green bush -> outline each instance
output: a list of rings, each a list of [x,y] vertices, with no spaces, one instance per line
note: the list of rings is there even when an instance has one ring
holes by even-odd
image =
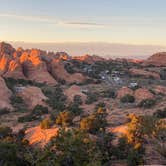
[[[9,109],[5,108],[4,109],[0,109],[0,116],[6,114],[10,113]]]
[[[134,96],[128,94],[124,96],[119,100],[123,103],[131,103],[135,102],[135,100]]]
[[[82,105],[82,103],[83,103],[80,95],[75,95],[73,101],[74,103],[78,105]]]
[[[130,166],[136,166],[144,164],[143,163],[142,153],[137,150],[132,149],[132,150],[129,151],[127,158],[127,164]]]
[[[160,118],[166,118],[166,108],[162,109],[164,110],[158,110],[154,113],[153,114],[155,117]]]
[[[24,103],[24,99],[23,101],[22,97],[18,96],[12,96],[10,100],[11,100],[11,104],[13,105],[17,104],[21,104]]]
[[[68,106],[67,110],[73,114],[74,115],[80,115],[82,112],[82,107],[81,109],[77,103],[72,103]]]
[[[100,152],[97,148],[94,140],[91,140],[88,134],[84,132],[77,130],[73,130],[75,129],[66,131],[62,130],[58,132],[60,133],[54,138],[52,140],[49,146],[48,145],[48,149],[52,149],[52,151],[50,155],[49,154],[49,159],[51,154],[53,154],[57,156],[56,160],[54,161],[55,165],[68,166],[86,166],[91,165],[95,166],[102,165],[101,162]]]
[[[65,70],[69,73],[71,74],[75,73],[75,72],[72,65],[70,63],[66,63],[64,66]]]
[[[0,126],[0,138],[1,138],[11,135],[12,131],[13,130],[9,127],[5,126]]]
[[[36,105],[32,111],[31,115],[32,114],[33,115],[40,116],[38,115],[48,114],[48,108],[41,105]]]
[[[138,106],[141,107],[146,108],[150,108],[156,104],[156,101],[153,99],[145,99],[141,101]]]
[[[39,120],[41,118],[34,115],[29,114],[18,118],[18,122],[22,123],[26,122],[30,122],[35,120]]]
[[[64,94],[62,89],[58,84],[55,88],[47,89],[43,89],[43,93],[49,98],[46,102],[49,106],[58,111],[63,111],[66,107],[65,103],[67,98]]]
[[[108,91],[104,91],[102,97],[109,98],[115,98],[116,96],[116,92],[113,90],[106,90]]]
[[[88,93],[87,96],[86,104],[91,104],[97,101],[98,99],[97,95],[98,96],[96,93]]]

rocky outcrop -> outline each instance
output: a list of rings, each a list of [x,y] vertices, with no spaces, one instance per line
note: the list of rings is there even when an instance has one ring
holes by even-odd
[[[132,76],[137,76],[145,78],[149,78],[160,79],[160,75],[158,73],[142,70],[144,69],[130,69],[129,72]]]
[[[58,130],[58,128],[46,129],[41,129],[40,126],[38,126],[30,128],[25,131],[25,139],[27,139],[28,140],[30,145],[34,146],[43,147],[52,139],[50,138],[57,136],[59,128]]]
[[[91,64],[95,62],[101,61],[105,61],[105,59],[101,57],[93,55],[94,56],[91,56],[87,54],[88,55],[81,56],[77,56],[72,58],[72,59],[85,62],[89,64]]]
[[[83,93],[82,92],[80,87],[75,85],[72,86],[64,91],[65,95],[67,96],[69,101],[72,102],[74,98],[74,96],[78,95],[79,96],[80,96],[83,102],[84,103],[85,103],[87,96]]]
[[[38,50],[32,50],[29,54],[26,52],[24,52],[20,58],[20,62],[23,64],[24,72],[24,73],[28,79],[38,82],[42,83],[46,83],[52,85],[56,85],[57,83],[55,79],[50,75],[47,69],[46,63],[43,61],[42,61],[40,56],[41,52]]]
[[[0,75],[2,75],[7,71],[8,65],[10,61],[11,57],[8,56],[10,55],[4,54],[3,54],[0,59]]]
[[[63,65],[62,61],[56,60],[54,59],[51,64],[51,73],[56,80],[60,81],[64,81],[69,84],[72,83],[81,83],[85,81],[86,79],[87,78],[80,73],[77,73],[71,74],[66,71],[64,67],[64,63]]]
[[[13,108],[10,103],[10,98],[12,94],[12,93],[7,87],[3,78],[1,76],[0,78],[0,109],[6,108],[12,110]]]
[[[143,64],[143,65],[147,66],[147,65],[162,66],[166,66],[166,52],[159,52],[161,53],[157,53],[148,58]]]
[[[131,88],[125,87],[120,88],[117,92],[117,98],[119,99],[125,96],[126,95],[133,95],[134,94],[133,90],[129,89]]]
[[[8,69],[7,72],[2,76],[6,77],[10,77],[16,79],[26,79],[26,78],[23,73],[23,69],[22,66],[18,60],[11,60],[9,63]]]
[[[27,105],[29,109],[33,109],[36,105],[41,105],[46,106],[45,100],[46,102],[47,98],[46,95],[45,97],[40,88],[31,86],[27,86],[29,87],[24,87],[20,93],[19,92],[19,97],[20,95],[23,99],[26,105]]]
[[[3,42],[1,42],[0,45],[0,59],[2,55],[3,57],[4,53],[6,55],[12,56],[15,51],[15,50],[10,44]]]
[[[153,99],[154,97],[154,96],[148,89],[142,88],[138,88],[140,89],[137,89],[134,93],[135,98],[137,102],[141,102],[142,100],[149,99]]]

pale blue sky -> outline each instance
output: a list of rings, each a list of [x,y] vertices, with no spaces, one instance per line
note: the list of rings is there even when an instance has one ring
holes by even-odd
[[[166,0],[0,0],[0,40],[13,41],[38,42],[105,42],[116,43],[135,44],[166,45]]]

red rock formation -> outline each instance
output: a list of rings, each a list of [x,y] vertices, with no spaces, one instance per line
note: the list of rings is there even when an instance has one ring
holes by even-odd
[[[33,109],[36,105],[41,105],[46,106],[46,103],[43,101],[47,100],[47,97],[45,97],[40,88],[31,86],[27,86],[29,87],[24,87],[22,91],[18,94],[22,97],[29,109]]]
[[[9,62],[9,66],[7,72],[2,76],[6,77],[10,77],[16,79],[26,79],[26,78],[23,73],[23,69],[19,61],[17,60],[12,60]]]
[[[20,62],[23,63],[24,70],[27,77],[29,79],[37,82],[50,84],[51,85],[56,85],[57,83],[55,79],[50,75],[47,69],[47,67],[45,62],[41,60],[40,54],[41,54],[40,50],[37,50],[33,49],[30,53],[26,52],[23,53],[20,58]]]
[[[87,55],[83,55],[85,56],[77,56],[72,58],[72,59],[85,62],[89,64],[91,64],[98,61],[105,61],[105,59],[101,57],[93,55],[94,56]]]
[[[69,102],[72,102],[74,98],[75,95],[79,95],[81,98],[84,104],[87,98],[87,96],[83,93],[82,92],[80,87],[75,85],[74,85],[64,91],[65,94],[68,98]]]
[[[137,89],[134,93],[134,94],[136,101],[140,102],[141,101],[147,99],[153,99],[154,97],[154,96],[148,89],[142,88]]]
[[[63,62],[58,60],[54,59],[51,64],[51,73],[57,81],[58,80],[65,80],[65,82],[70,84],[71,83],[75,83],[73,82],[80,83],[81,83],[85,81],[86,80],[86,76],[85,78],[81,73],[70,74],[65,70]]]
[[[135,94],[132,92],[134,91],[127,87],[123,87],[117,91],[117,98],[119,99],[123,97],[128,94],[131,95]]]
[[[157,53],[148,58],[148,59],[142,64],[146,66],[147,65],[162,66],[166,66],[166,52],[159,52],[161,53]]]
[[[129,71],[132,76],[141,76],[145,78],[150,78],[151,77],[155,79],[160,79],[160,75],[157,73],[149,71],[146,71],[142,69],[130,69]]]
[[[1,42],[0,45],[0,59],[2,55],[3,56],[5,54],[12,56],[15,51],[15,50],[11,45],[4,42]]]

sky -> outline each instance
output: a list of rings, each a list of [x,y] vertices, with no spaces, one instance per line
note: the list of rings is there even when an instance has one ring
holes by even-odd
[[[141,55],[149,54],[152,52],[146,52],[145,45],[147,49],[152,46],[155,51],[164,51],[166,47],[166,9],[165,11],[166,4],[166,0],[0,0],[0,40],[5,41],[20,42],[20,45],[23,41],[26,48],[25,43],[47,43],[55,43],[51,49],[57,45],[57,43],[67,46],[67,43],[75,45],[75,49],[73,45],[71,52],[74,54],[82,54],[79,51],[78,43],[86,43],[86,46],[90,48],[95,43],[100,48],[100,43],[104,43],[108,46],[108,42],[111,48],[116,43],[118,46],[123,45],[122,49],[118,47],[116,48],[121,50],[115,54],[119,55],[124,51],[124,55],[129,54],[123,46],[132,47],[138,46],[139,50],[142,45]],[[105,51],[105,55],[110,52]],[[101,51],[105,47],[101,47]],[[73,52],[74,50],[78,50],[77,52]]]

